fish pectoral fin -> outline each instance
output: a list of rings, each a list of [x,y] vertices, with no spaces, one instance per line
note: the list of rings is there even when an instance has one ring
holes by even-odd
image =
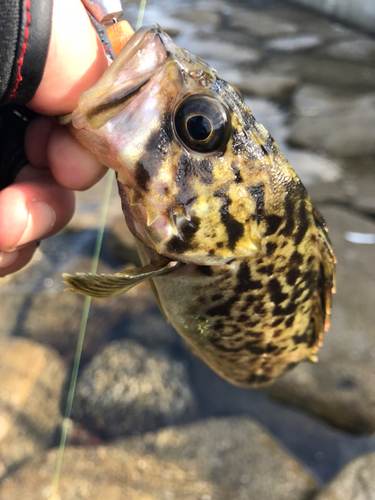
[[[130,269],[116,274],[103,274],[79,273],[72,275],[65,273],[63,274],[64,282],[69,286],[66,290],[93,297],[113,297],[124,293],[136,285],[148,279],[157,277],[169,273],[180,263],[176,261],[169,261],[161,265],[157,265],[149,264],[139,268]]]

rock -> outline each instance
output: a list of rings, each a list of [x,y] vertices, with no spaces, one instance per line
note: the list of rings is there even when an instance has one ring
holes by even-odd
[[[203,421],[187,426],[180,426],[120,441],[113,445],[84,448],[66,448],[58,489],[59,498],[66,500],[101,500],[105,498],[109,500],[164,500],[168,499],[197,500],[222,500],[233,499],[246,500],[271,498],[275,500],[307,500],[316,490],[316,484],[313,478],[291,457],[256,423],[247,417]],[[21,469],[5,480],[0,488],[0,500],[13,500],[18,497],[24,500],[38,500],[51,494],[51,487],[57,455],[57,449],[36,457]]]
[[[322,38],[327,42],[332,41],[348,39],[350,37],[357,36],[357,32],[337,22],[332,22],[332,20],[328,18],[322,17],[321,15],[317,14],[314,21],[312,18],[311,20],[306,22],[302,22],[300,26],[301,30],[305,33],[312,33]]]
[[[257,49],[246,46],[241,46],[215,40],[194,40],[193,38],[185,48],[194,54],[198,55],[212,65],[219,71],[224,62],[227,66],[231,66],[234,64],[247,64],[254,63],[260,60],[263,54]],[[218,67],[217,62],[221,65]]]
[[[297,53],[277,54],[272,54],[260,64],[259,69],[266,72],[286,75],[295,77],[306,83],[327,86],[338,91],[342,89],[353,91],[356,93],[374,92],[375,71],[375,67],[370,64],[365,65],[350,61],[339,60],[326,57],[315,54],[310,57]]]
[[[242,31],[232,29],[228,26],[221,26],[219,32],[217,32],[215,36],[217,37],[219,41],[224,42],[228,42],[231,44],[250,47],[259,50],[261,44],[250,36]]]
[[[229,23],[232,27],[245,29],[248,32],[254,36],[261,37],[274,37],[280,35],[284,35],[296,33],[298,29],[297,25],[294,23],[278,19],[265,11],[235,10],[229,17]]]
[[[303,117],[297,119],[294,124],[288,139],[291,145],[301,147],[305,147],[317,150],[322,150],[336,157],[345,157],[367,155],[371,155],[375,153],[375,143],[374,139],[375,121],[375,93],[353,99],[348,103],[346,102],[333,108],[331,105],[327,110],[323,111],[315,116]]]
[[[241,91],[243,95],[250,95],[260,97],[277,99],[285,96],[294,90],[298,83],[296,78],[264,72],[252,71],[245,72],[241,71],[231,70],[223,68],[223,69],[220,73],[220,77],[234,85]]]
[[[221,378],[199,359],[191,354],[189,358],[189,370],[192,386],[194,387],[200,418],[211,418],[215,416],[230,416],[247,415],[263,426],[278,442],[323,484],[330,480],[350,461],[362,454],[375,451],[375,435],[369,436],[350,435],[330,425],[313,415],[294,406],[288,406],[268,396],[264,390],[258,389],[246,389],[233,386]]]
[[[357,61],[362,60],[366,62],[369,61],[375,61],[375,41],[369,37],[357,39],[341,41],[331,45],[326,49],[326,53],[331,56],[340,59],[345,59]]]
[[[375,453],[371,453],[360,457],[350,463],[313,499],[316,500],[369,500],[375,498],[375,481],[374,477],[375,461]]]
[[[58,484],[57,492],[53,491],[52,486],[54,479],[58,450],[52,450],[34,457],[28,464],[4,481],[0,487],[0,500],[40,500],[44,498],[67,500],[152,500],[215,500],[213,485],[199,479],[199,471],[189,464],[180,467],[169,460],[163,461],[149,455],[126,450],[122,447],[112,445],[85,448],[69,447],[65,449],[63,462]]]
[[[210,483],[213,491],[212,499],[224,500],[237,498],[243,500],[261,499],[288,500],[307,499],[316,490],[316,484],[313,478],[267,434],[259,424],[247,417],[234,417],[219,419],[211,419],[188,425],[165,429],[155,433],[149,433],[142,437],[133,438],[124,442],[125,448],[144,454],[154,456],[159,461],[169,461],[183,468],[187,464],[191,464],[198,473],[202,481]]]
[[[8,471],[51,444],[56,427],[60,423],[61,417],[59,409],[62,388],[66,375],[66,368],[63,362],[55,352],[47,348],[25,339],[0,339],[0,477],[4,476]]]
[[[97,230],[103,206],[106,188],[109,182],[112,186],[111,195],[109,200],[106,218],[106,224],[110,224],[113,220],[122,215],[121,202],[117,192],[117,184],[112,171],[87,191],[80,191],[75,193],[76,197],[76,211],[69,225],[71,229],[83,231],[90,229]]]
[[[318,355],[320,361],[315,364],[304,362],[278,380],[268,389],[268,393],[281,400],[298,406],[326,420],[333,425],[350,432],[361,433],[371,433],[375,431],[375,374],[374,370],[375,342],[373,326],[375,322],[375,311],[373,305],[373,299],[375,292],[375,258],[374,245],[362,245],[349,242],[345,237],[348,231],[375,234],[375,223],[369,219],[355,215],[342,208],[320,206],[321,210],[326,219],[330,236],[338,259],[337,274],[337,293],[333,299],[332,323],[329,332],[325,334],[323,345]]]
[[[173,39],[177,38],[180,35],[181,31],[179,28],[172,26],[168,26],[168,24],[165,28],[163,25],[163,30]]]
[[[375,159],[371,157],[355,157],[353,158],[346,158],[342,170],[342,178],[336,182],[330,182],[326,183],[322,182],[317,183],[309,187],[309,194],[314,204],[322,203],[347,205],[352,207],[356,211],[373,216],[375,215],[375,199],[374,195],[375,189]]]
[[[301,30],[303,32],[305,31],[305,27],[318,22],[326,24],[330,24],[328,21],[310,10],[297,8],[291,8],[291,5],[281,4],[280,2],[274,3],[273,1],[272,7],[267,9],[269,13],[271,13],[273,17],[278,19],[296,24]]]
[[[353,95],[338,95],[338,92],[332,92],[324,86],[311,85],[307,84],[299,87],[293,96],[293,110],[296,115],[309,117],[323,114],[327,114],[348,107],[352,100]]]
[[[280,150],[290,162],[297,174],[301,179],[306,187],[318,182],[330,182],[337,181],[342,175],[340,166],[337,161],[318,154],[292,148],[286,143],[286,137],[288,133],[288,129],[286,123],[287,118],[285,112],[278,106],[274,103],[263,99],[246,98],[245,100],[256,120],[264,126],[271,134],[274,138]]]
[[[86,427],[109,437],[152,430],[159,427],[188,421],[194,416],[195,402],[188,383],[186,369],[182,363],[171,359],[163,353],[149,351],[136,342],[129,340],[110,342],[84,369],[78,380],[72,416]]]
[[[70,292],[63,291],[65,287],[62,277],[62,273],[88,272],[91,268],[93,248],[96,236],[96,231],[87,230],[82,232],[68,232],[62,233],[42,242],[39,261],[29,268],[16,276],[5,286],[0,286],[0,298],[7,313],[0,323],[0,336],[23,336],[54,348],[70,363],[74,358],[82,316],[84,297]],[[148,283],[144,283],[135,287],[125,294],[114,298],[92,300],[83,347],[82,358],[85,363],[110,340],[127,336],[138,339],[152,346],[159,344],[174,346],[180,344],[180,339],[171,326],[167,324],[158,308]],[[124,270],[124,266],[112,266],[104,248],[103,256],[99,262],[98,272],[111,274]],[[117,247],[120,252],[124,245],[118,242]],[[132,255],[129,248],[128,256]],[[133,248],[134,260],[136,256]]]
[[[108,230],[106,238],[104,238],[103,245],[114,258],[120,263],[127,264],[131,263],[135,266],[141,266],[141,263],[134,238],[127,226],[123,215],[119,215],[108,227]]]
[[[266,48],[272,50],[290,52],[309,49],[319,46],[323,42],[318,36],[314,35],[297,35],[299,36],[279,38],[269,40],[265,45]]]
[[[81,272],[89,272],[91,265],[92,258],[73,254],[63,267],[57,266],[56,270],[46,270],[41,284],[35,283],[33,291],[23,295],[23,305],[19,308],[17,319],[13,326],[11,333],[14,335],[27,337],[33,340],[54,347],[69,363],[74,358],[82,316],[84,297],[77,294],[65,291],[62,276],[63,270],[70,273]],[[83,347],[83,360],[89,359],[106,343],[113,333],[113,328],[120,322],[126,308],[124,297],[120,296],[114,299],[107,300],[93,299],[91,303],[90,312]],[[99,268],[99,272],[112,273],[120,270],[101,262]],[[56,240],[61,243],[63,236],[52,238],[47,245],[51,245]]]
[[[211,10],[205,10],[201,9],[197,10],[191,9],[192,10],[176,12],[172,16],[190,23],[193,23],[198,26],[202,25],[206,26],[210,26],[214,28],[217,28],[221,21],[221,17],[219,13]]]

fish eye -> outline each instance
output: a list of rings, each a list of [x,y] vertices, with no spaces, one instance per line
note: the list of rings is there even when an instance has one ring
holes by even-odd
[[[217,152],[224,152],[227,143],[229,139],[231,129],[228,111],[219,99],[203,94],[189,96],[182,101],[177,107],[174,114],[174,128],[181,143],[194,152],[206,154]]]

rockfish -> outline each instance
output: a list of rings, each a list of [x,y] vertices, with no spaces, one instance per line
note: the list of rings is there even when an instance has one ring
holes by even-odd
[[[112,275],[63,275],[71,290],[96,297],[116,296],[144,280],[149,280],[161,310],[165,317],[186,340],[196,354],[226,380],[240,386],[253,387],[269,384],[278,376],[305,358],[314,359],[321,344],[323,332],[327,330],[334,279],[335,260],[323,217],[312,205],[306,189],[265,128],[256,121],[236,89],[218,76],[206,62],[176,45],[167,34],[157,26],[139,29],[95,86],[80,97],[79,106],[69,118],[71,131],[80,142],[95,154],[104,165],[115,170],[125,219],[137,243],[143,267]]]

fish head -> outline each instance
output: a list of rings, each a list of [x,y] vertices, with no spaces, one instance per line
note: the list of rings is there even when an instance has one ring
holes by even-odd
[[[122,204],[127,223],[135,237],[160,254],[173,260],[200,265],[222,265],[236,258],[247,258],[256,252],[262,239],[260,219],[265,216],[272,203],[272,212],[278,209],[291,185],[299,181],[291,167],[278,151],[266,130],[256,122],[236,89],[216,75],[216,71],[200,58],[179,47],[158,26],[140,29],[127,44],[97,84],[80,96],[78,109],[73,113],[71,127],[74,134],[87,148],[94,152],[103,164],[116,170]]]

